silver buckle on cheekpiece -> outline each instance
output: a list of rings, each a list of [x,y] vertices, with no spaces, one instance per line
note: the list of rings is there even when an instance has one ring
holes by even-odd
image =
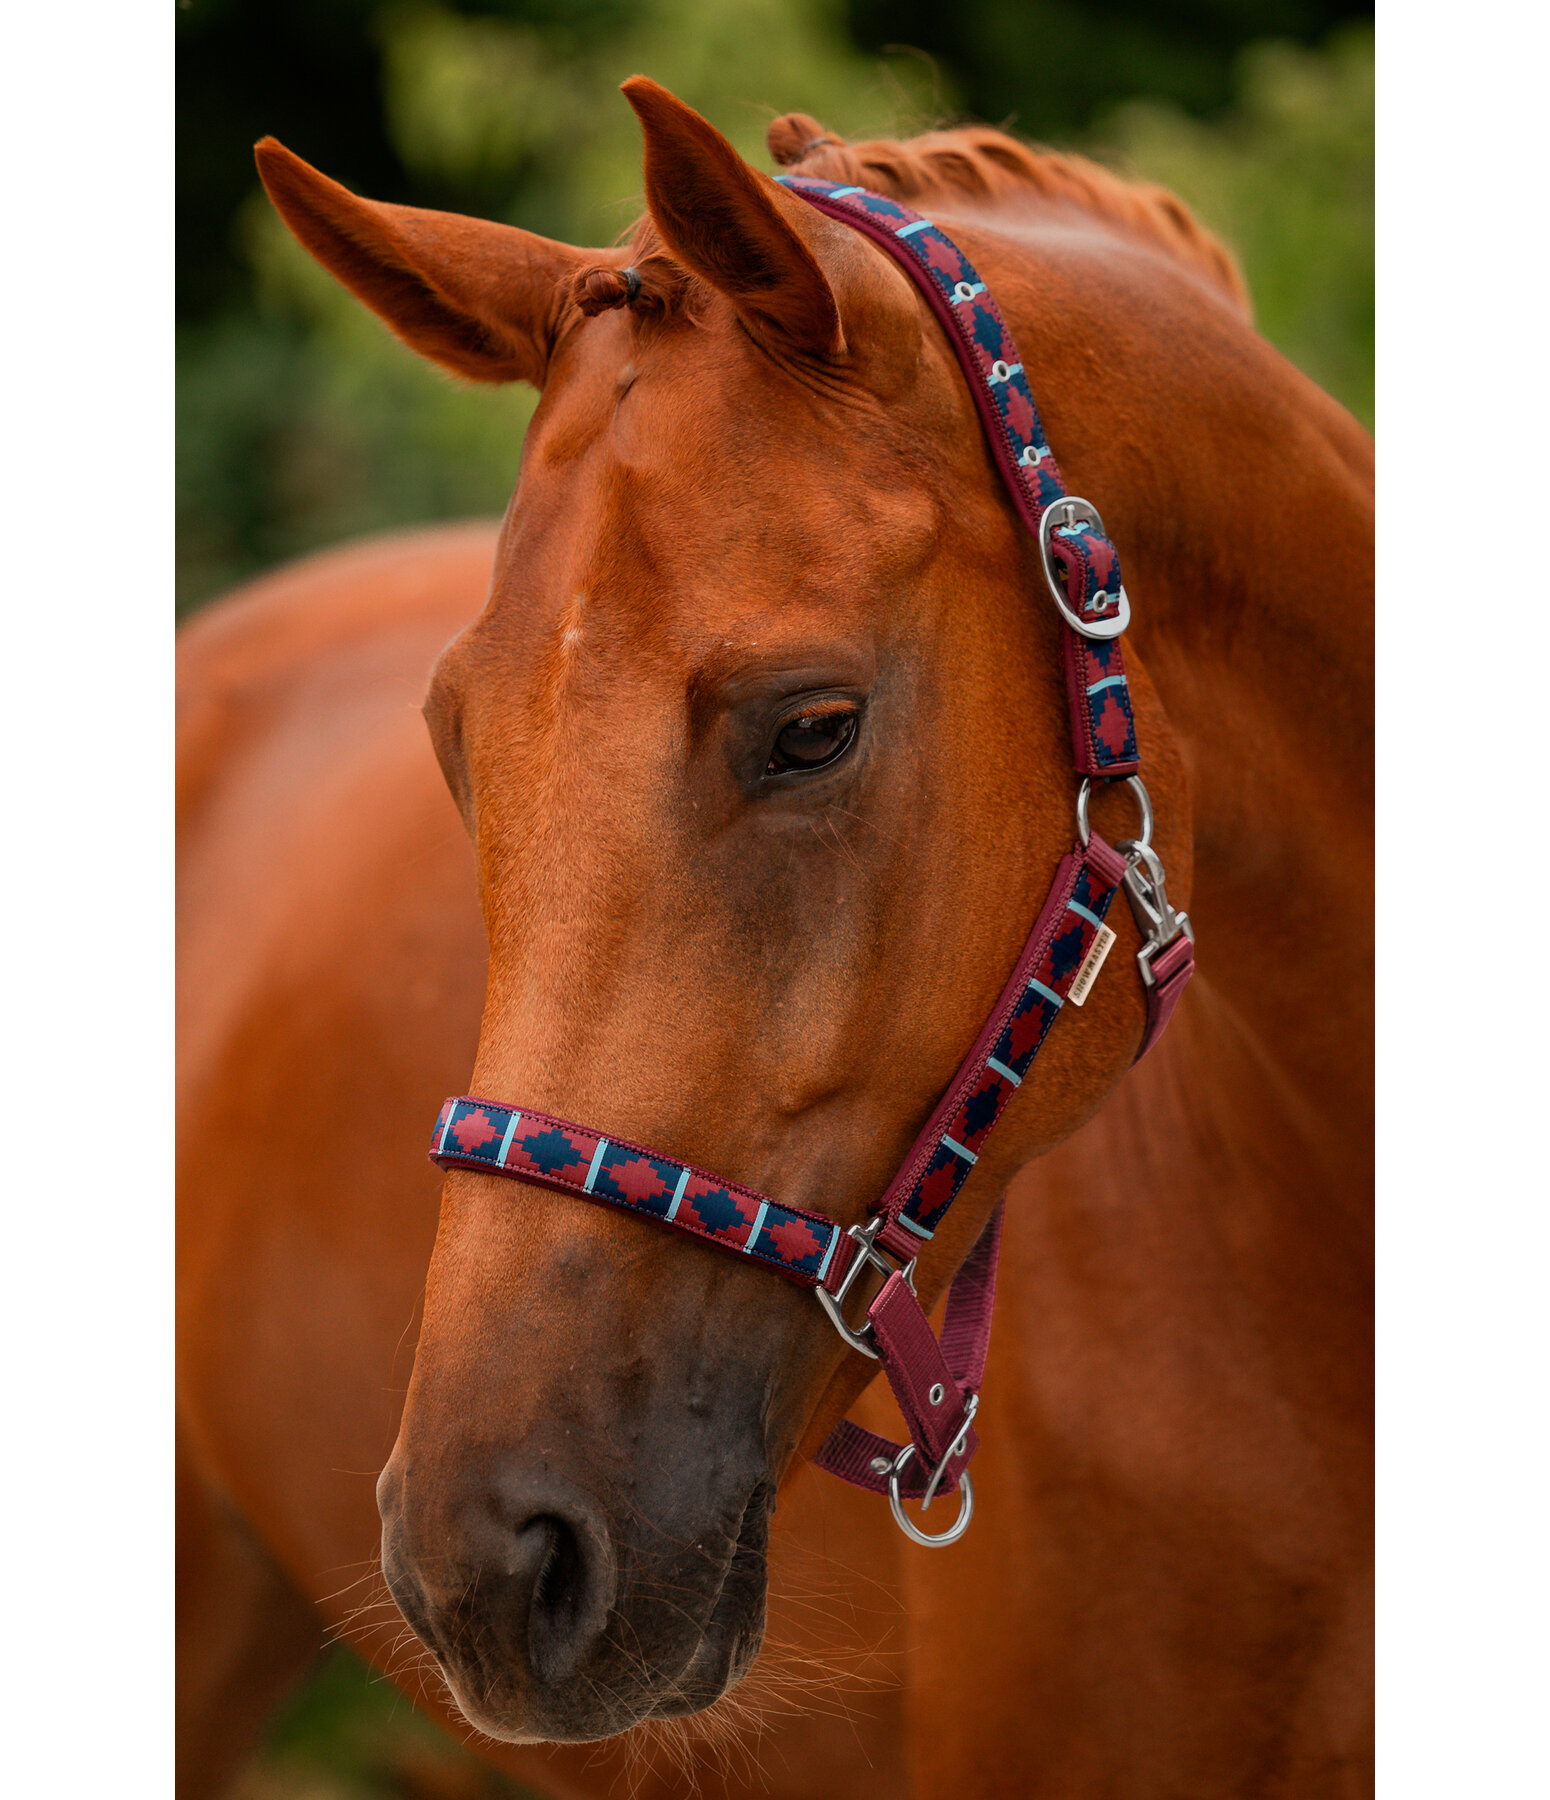
[[[897,1264],[875,1246],[874,1239],[886,1222],[884,1215],[879,1214],[863,1224],[850,1227],[847,1234],[861,1246],[861,1254],[855,1257],[833,1296],[823,1287],[814,1288],[816,1297],[838,1332],[849,1347],[875,1360],[882,1360],[874,1345],[871,1325],[864,1321],[859,1329],[852,1329],[844,1318],[842,1308],[845,1298],[863,1269],[870,1266],[883,1274],[885,1279],[899,1273],[914,1292],[913,1274],[916,1258],[902,1265]]]
[[[1127,629],[1131,614],[1128,596],[1122,584],[1115,593],[1100,593],[1090,602],[1100,617],[1085,620],[1071,607],[1054,562],[1051,546],[1052,534],[1076,535],[1087,529],[1103,535],[1102,519],[1090,502],[1076,496],[1067,496],[1052,502],[1045,510],[1039,522],[1039,550],[1046,581],[1061,616],[1072,629],[1088,639],[1102,641],[1117,638]],[[1115,608],[1113,617],[1104,616],[1110,606]]]

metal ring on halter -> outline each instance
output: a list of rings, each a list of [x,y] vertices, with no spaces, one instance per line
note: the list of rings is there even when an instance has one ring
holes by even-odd
[[[916,1451],[912,1443],[904,1446],[892,1466],[889,1477],[889,1497],[891,1510],[900,1529],[913,1541],[926,1547],[943,1547],[957,1541],[966,1531],[972,1517],[974,1503],[972,1483],[967,1468],[959,1474],[960,1509],[957,1518],[947,1530],[935,1535],[924,1533],[907,1516],[901,1499],[899,1481],[901,1473]],[[951,1448],[943,1460],[944,1464],[954,1452]],[[940,1465],[936,1477],[942,1473]]]
[[[871,1340],[871,1325],[864,1321],[859,1329],[852,1329],[844,1318],[842,1306],[847,1294],[863,1269],[869,1266],[881,1272],[887,1278],[898,1272],[913,1292],[914,1258],[904,1265],[896,1265],[874,1246],[873,1240],[885,1223],[884,1215],[877,1215],[864,1224],[850,1227],[847,1234],[861,1246],[861,1254],[855,1257],[833,1296],[821,1286],[813,1290],[820,1304],[842,1338],[852,1349],[875,1360],[881,1359]]]
[[[1054,566],[1050,545],[1051,536],[1056,529],[1068,531],[1083,525],[1103,534],[1102,519],[1090,502],[1075,496],[1064,496],[1047,506],[1039,522],[1039,550],[1047,584],[1062,617],[1071,628],[1086,638],[1101,641],[1116,638],[1125,631],[1130,621],[1130,602],[1122,584],[1116,596],[1100,596],[1106,607],[1112,599],[1117,605],[1115,616],[1085,620],[1071,607]]]
[[[1150,850],[1154,821],[1153,810],[1147,790],[1139,776],[1132,775],[1124,778],[1137,798],[1141,820],[1140,839],[1130,841],[1138,851]],[[1092,778],[1083,776],[1076,802],[1076,819],[1079,842],[1082,848],[1087,849],[1091,836],[1088,814],[1089,800],[1093,785]]]

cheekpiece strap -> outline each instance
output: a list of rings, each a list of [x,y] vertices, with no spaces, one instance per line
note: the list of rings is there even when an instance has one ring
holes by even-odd
[[[818,210],[864,233],[886,251],[913,280],[942,324],[964,372],[1004,484],[1047,566],[1053,562],[1067,607],[1086,630],[1106,631],[1114,625],[1122,586],[1118,552],[1093,517],[1047,534],[1047,555],[1039,536],[1045,513],[1057,501],[1071,498],[1047,438],[1015,341],[991,293],[959,246],[932,222],[896,200],[863,188],[786,174],[774,179]],[[1140,765],[1131,701],[1118,636],[1091,638],[1074,629],[1062,612],[1064,652],[1076,771],[1095,778],[1134,774]]]
[[[1124,862],[1095,834],[1085,850],[1074,850],[1062,859],[1049,894],[1008,982],[973,1047],[876,1209],[911,1233],[917,1251],[934,1233],[972,1169],[1010,1099],[1026,1077],[1097,942],[1122,877]]]

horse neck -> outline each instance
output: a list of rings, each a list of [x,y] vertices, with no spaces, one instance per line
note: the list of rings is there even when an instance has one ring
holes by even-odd
[[[1203,278],[1153,251],[1113,238],[1112,279],[1092,281],[1105,262],[1102,229],[1074,237],[1067,222],[1053,231],[1016,228],[1008,261],[988,279],[1008,310],[1069,487],[1097,502],[1122,557],[1135,615],[1127,644],[1155,685],[1186,759],[1194,817],[1194,870],[1189,905],[1200,949],[1192,1027],[1162,1049],[1195,1085],[1213,1087],[1251,1135],[1273,1107],[1299,1140],[1359,1172],[1371,1158],[1372,892],[1372,445],[1355,421],[1275,352]]]
[[[1286,1081],[1286,1096],[1321,1119],[1324,1132],[1366,1161],[1372,1106],[1372,566],[1370,501],[1348,455],[1355,427],[1311,390],[1277,435],[1308,476],[1287,492],[1287,461],[1249,454],[1226,458],[1214,445],[1209,466],[1184,480],[1165,524],[1137,532],[1137,598],[1146,595],[1135,643],[1180,739],[1190,777],[1195,854],[1192,908],[1203,977]]]

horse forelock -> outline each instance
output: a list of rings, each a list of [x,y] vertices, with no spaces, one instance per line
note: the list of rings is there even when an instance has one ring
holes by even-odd
[[[968,126],[930,131],[906,140],[876,139],[852,144],[829,133],[807,116],[793,113],[774,120],[767,133],[771,154],[787,171],[812,178],[863,186],[913,206],[958,200],[991,209],[1041,203],[1072,206],[1148,240],[1212,282],[1251,320],[1253,307],[1235,256],[1174,193],[1156,183],[1127,178],[1082,155],[1038,148],[988,126]],[[648,214],[621,233],[620,261],[583,268],[570,284],[569,298],[585,316],[625,302],[620,269],[634,266],[642,285],[630,308],[639,316],[693,315],[709,297],[705,284],[671,257]]]

